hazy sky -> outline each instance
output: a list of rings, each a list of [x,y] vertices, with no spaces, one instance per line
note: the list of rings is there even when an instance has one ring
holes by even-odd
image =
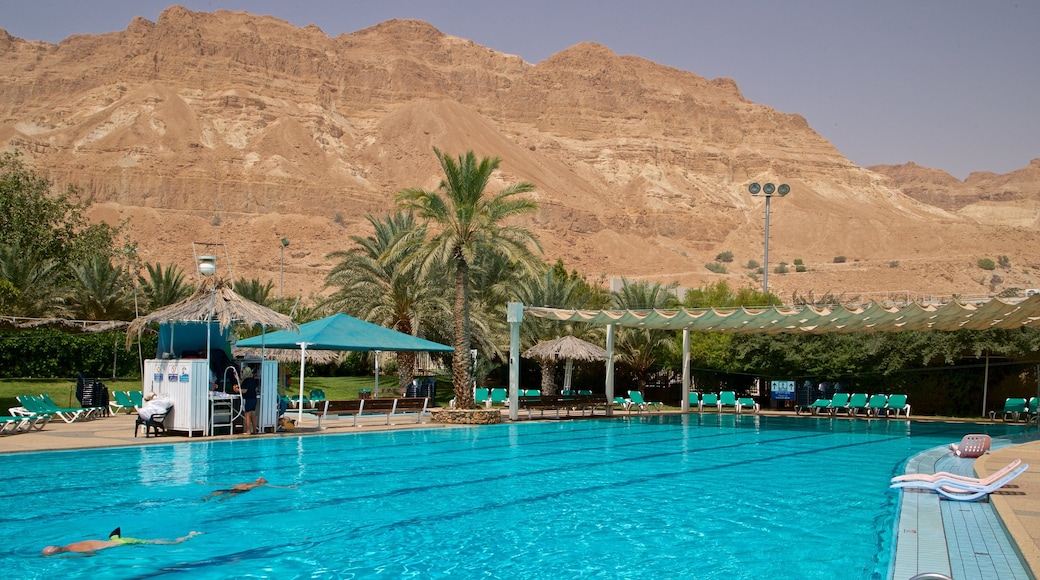
[[[857,165],[914,163],[945,170],[963,180],[972,171],[1011,172],[1040,157],[1040,3],[1035,0],[897,0],[821,1],[729,0],[715,2],[670,0],[440,0],[185,0],[179,3],[193,10],[231,9],[276,16],[299,26],[315,24],[331,36],[352,32],[395,17],[426,20],[443,32],[537,63],[555,53],[583,41],[599,42],[621,55],[634,55],[710,78],[734,78],[746,98],[785,112],[802,114],[812,126]],[[154,21],[170,2],[147,0],[3,0],[0,4],[0,27],[21,38],[57,42],[72,34],[123,31],[135,15]]]

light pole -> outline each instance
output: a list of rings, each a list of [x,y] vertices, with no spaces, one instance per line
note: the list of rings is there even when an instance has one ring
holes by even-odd
[[[289,246],[289,242],[288,238],[283,237],[281,240],[280,255],[280,265],[279,288],[279,298],[281,299],[283,296],[282,290],[283,288],[283,275],[284,255],[284,251],[285,247]]]
[[[754,196],[764,195],[766,201],[765,210],[764,258],[763,273],[763,294],[768,295],[768,265],[769,243],[770,201],[774,193],[781,197],[786,196],[790,191],[790,187],[786,184],[782,184],[777,187],[772,183],[767,183],[763,185],[755,182],[749,185],[749,192]]]

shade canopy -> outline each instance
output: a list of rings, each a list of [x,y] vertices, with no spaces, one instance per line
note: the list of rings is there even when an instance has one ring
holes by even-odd
[[[342,313],[338,313],[328,317],[299,325],[298,331],[279,331],[237,341],[237,347],[298,348],[301,343],[305,343],[307,350],[370,351],[395,351],[435,352],[454,351],[452,347],[416,337],[361,320]]]
[[[559,360],[563,359],[585,361],[600,361],[606,359],[606,350],[596,345],[573,336],[564,336],[551,340],[541,342],[524,352],[522,357],[541,360]]]
[[[140,336],[144,329],[152,324],[187,322],[202,322],[217,321],[222,332],[235,323],[241,323],[296,330],[297,326],[290,317],[258,304],[235,293],[225,281],[217,281],[214,286],[200,288],[189,298],[135,319],[127,329],[127,344],[131,342],[134,335]]]
[[[1040,294],[1024,299],[1008,299],[994,298],[983,302],[913,303],[901,306],[873,302],[857,305],[814,306],[810,305],[785,306],[662,310],[570,310],[524,306],[524,314],[561,322],[575,322],[626,327],[732,333],[782,334],[811,334],[865,332],[938,331],[1012,329],[1027,326],[1040,327]]]

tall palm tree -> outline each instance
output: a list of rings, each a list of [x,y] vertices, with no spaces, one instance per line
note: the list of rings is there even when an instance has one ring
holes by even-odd
[[[242,297],[264,306],[268,306],[271,300],[271,296],[274,286],[273,281],[269,280],[264,284],[257,278],[250,279],[240,278],[235,282],[234,289],[237,294]]]
[[[149,277],[138,276],[140,290],[147,300],[149,309],[153,311],[178,302],[192,295],[194,291],[194,286],[186,281],[183,273],[176,264],[162,267],[160,263],[153,264],[145,264]]]
[[[504,223],[507,219],[535,211],[538,205],[532,200],[514,197],[534,190],[535,186],[528,182],[510,184],[494,195],[485,196],[485,190],[492,175],[501,162],[499,158],[482,158],[479,162],[472,150],[456,159],[434,147],[434,151],[445,175],[436,192],[415,188],[404,189],[397,194],[398,205],[415,211],[418,216],[435,224],[441,230],[428,238],[427,245],[431,259],[449,261],[454,270],[453,337],[453,385],[457,404],[463,408],[474,407],[470,373],[470,317],[469,290],[470,266],[476,258],[478,250],[497,252],[514,261],[530,261],[533,257],[529,244],[541,249],[534,235],[525,228]]]
[[[87,320],[131,320],[134,315],[133,297],[130,291],[130,280],[123,268],[114,266],[110,258],[106,256],[96,255],[72,267],[74,278],[71,294],[68,300],[69,309],[73,316]]]
[[[373,236],[350,236],[355,245],[352,249],[330,253],[327,258],[340,260],[326,278],[326,287],[340,287],[322,305],[329,310],[344,312],[407,334],[419,336],[423,326],[429,324],[434,312],[448,308],[441,286],[420,272],[420,261],[411,259],[411,253],[421,248],[425,239],[425,228],[418,226],[412,212],[400,212],[380,220],[372,216],[366,216],[374,231]],[[412,352],[398,352],[398,372],[399,386],[404,389],[414,378],[416,354]]]
[[[643,392],[650,370],[670,340],[669,331],[640,328],[621,328],[618,334],[617,347],[619,361],[629,366],[638,378],[639,382],[638,389]],[[615,308],[635,310],[642,309],[666,309],[678,307],[679,302],[674,292],[678,285],[674,282],[668,285],[623,279],[621,289],[615,293]]]

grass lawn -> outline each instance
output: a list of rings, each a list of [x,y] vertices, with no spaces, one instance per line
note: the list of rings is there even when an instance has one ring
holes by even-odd
[[[0,379],[0,415],[8,415],[7,408],[19,406],[16,397],[20,395],[36,395],[46,393],[60,406],[79,407],[79,401],[75,398],[76,379]],[[374,389],[375,381],[373,375],[360,377],[305,377],[304,390],[323,389],[328,399],[357,399],[360,389]],[[450,376],[438,377],[435,401],[431,406],[446,406],[453,395]],[[109,391],[120,390],[128,391],[141,389],[140,379],[102,379]],[[397,376],[380,376],[380,393],[381,397],[398,396],[402,394],[397,388]],[[293,377],[290,395],[299,392],[298,375]]]

